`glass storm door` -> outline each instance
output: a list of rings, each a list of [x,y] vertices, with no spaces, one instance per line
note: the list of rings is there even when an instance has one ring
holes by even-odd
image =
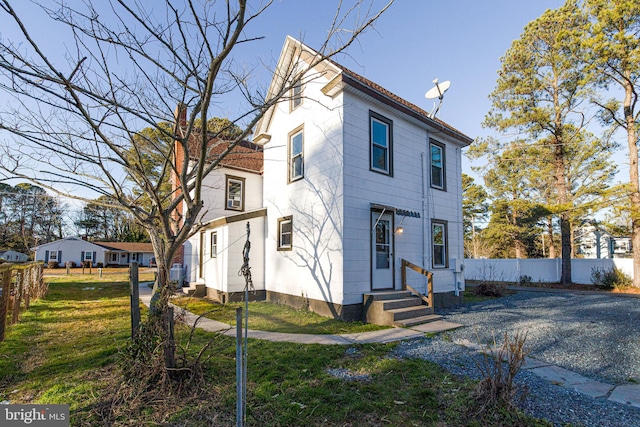
[[[372,246],[371,250],[372,256],[371,264],[372,274],[372,290],[393,289],[394,285],[393,280],[393,267],[394,263],[393,254],[393,217],[391,213],[380,214],[380,212],[372,212],[371,216],[373,228],[371,235]]]

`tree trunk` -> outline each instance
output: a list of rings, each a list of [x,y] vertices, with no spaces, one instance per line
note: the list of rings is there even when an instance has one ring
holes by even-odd
[[[624,112],[627,135],[628,148],[629,152],[629,174],[630,196],[630,206],[632,226],[631,235],[633,254],[633,273],[634,271],[633,284],[634,287],[640,287],[640,187],[638,177],[638,153],[636,127],[632,106],[632,101],[634,96],[632,84],[625,84]]]
[[[569,214],[567,210],[567,205],[569,201],[565,168],[565,158],[563,125],[560,117],[557,117],[555,125],[554,158],[555,180],[558,202],[562,210],[560,217],[561,249],[562,266],[561,273],[561,285],[568,285],[572,282],[571,271],[571,230]]]
[[[173,291],[170,280],[169,271],[169,266],[172,262],[176,244],[166,244],[161,237],[150,232],[150,236],[156,258],[157,266],[158,270],[157,279],[154,285],[150,306],[150,311],[149,322],[159,322],[161,327],[158,330],[162,331],[163,348],[165,367],[169,378],[175,379],[175,368],[176,368],[173,314],[173,310],[169,305],[169,299]]]
[[[549,217],[547,226],[549,237],[548,252],[548,256],[551,260],[552,259],[556,258],[556,248],[554,239],[554,235],[552,217]]]
[[[562,257],[561,284],[566,285],[570,285],[572,280],[571,273],[571,228],[568,213],[564,212],[560,216],[561,244]]]

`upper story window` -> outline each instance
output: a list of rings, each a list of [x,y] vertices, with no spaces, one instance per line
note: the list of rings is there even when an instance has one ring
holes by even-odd
[[[370,170],[388,175],[392,175],[392,122],[389,120],[373,112],[370,112]]]
[[[440,220],[432,220],[432,264],[433,268],[444,268],[448,267],[448,257],[447,250],[448,252],[447,237],[447,222]]]
[[[302,104],[303,98],[303,86],[301,81],[297,81],[291,88],[290,103],[290,111],[294,110]]]
[[[289,217],[278,218],[278,241],[277,250],[281,251],[292,250],[292,216],[287,216]]]
[[[431,187],[442,190],[446,190],[445,158],[445,146],[442,144],[433,140],[430,140],[430,156],[431,178]]]
[[[288,150],[289,156],[289,170],[288,181],[291,182],[304,178],[304,139],[302,126],[292,132],[289,136]]]
[[[243,178],[231,176],[226,176],[226,209],[231,210],[244,211],[244,189],[245,179]]]

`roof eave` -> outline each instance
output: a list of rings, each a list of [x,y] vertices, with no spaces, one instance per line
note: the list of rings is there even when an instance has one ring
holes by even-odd
[[[469,146],[474,139],[448,126],[443,121],[435,120],[422,113],[403,104],[383,93],[344,72],[342,74],[342,82],[360,92],[376,99],[408,116],[409,116],[458,140],[464,146]]]

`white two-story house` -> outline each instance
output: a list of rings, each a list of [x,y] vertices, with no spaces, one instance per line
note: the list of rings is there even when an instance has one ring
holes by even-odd
[[[216,212],[206,229],[193,237],[185,247],[185,262],[190,264],[189,280],[206,283],[209,295],[230,299],[244,288],[244,280],[237,276],[244,240],[240,239],[248,218],[251,222],[251,264],[256,295],[267,300],[307,307],[321,314],[344,319],[361,319],[365,294],[399,289],[401,285],[401,260],[406,260],[433,272],[434,306],[449,305],[461,300],[464,281],[462,274],[463,246],[461,168],[461,151],[472,139],[421,109],[357,74],[329,60],[309,70],[306,65],[316,52],[290,37],[285,41],[275,76],[291,75],[290,70],[303,70],[302,83],[294,87],[288,99],[271,108],[258,124],[252,142],[262,148],[263,166],[244,175],[243,211],[229,211],[229,185],[222,182],[234,173],[228,168],[221,168],[211,184],[211,212]],[[406,279],[414,289],[426,294],[427,278],[416,273]],[[206,264],[215,251],[218,255],[214,275]],[[227,281],[218,281],[221,268]],[[219,257],[223,251],[227,253],[225,261]],[[279,85],[275,77],[271,90]]]

